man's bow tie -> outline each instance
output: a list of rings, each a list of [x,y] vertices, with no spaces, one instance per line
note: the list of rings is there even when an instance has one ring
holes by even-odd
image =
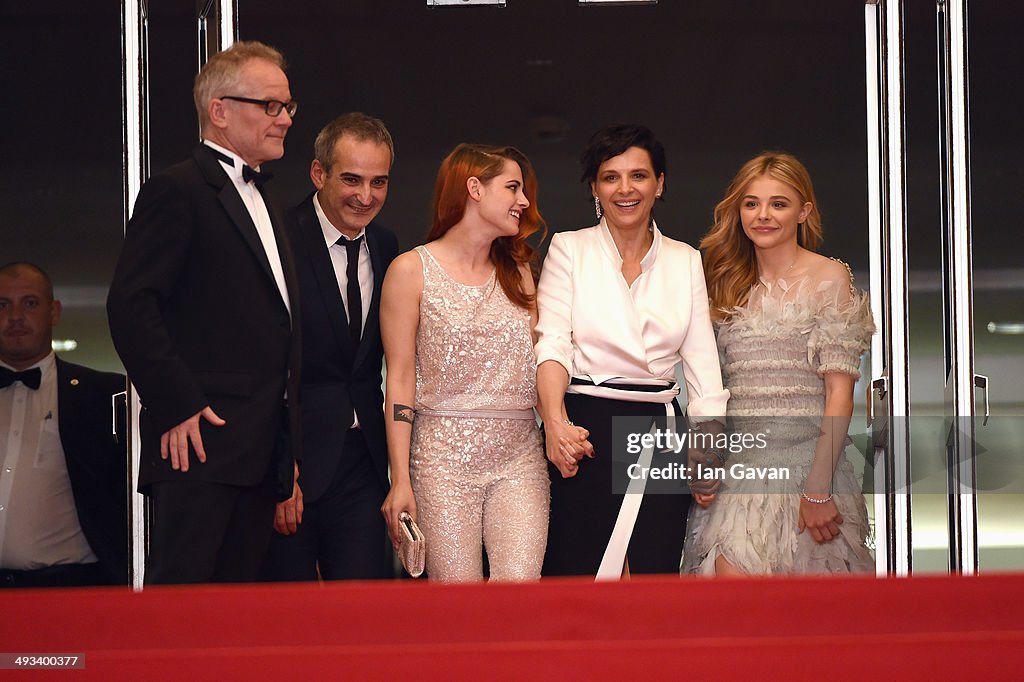
[[[267,172],[256,171],[247,165],[243,165],[242,173],[244,182],[253,182],[258,187],[262,185],[273,177],[271,173]]]
[[[4,367],[0,367],[0,388],[5,388],[10,386],[16,381],[20,381],[27,387],[34,390],[39,388],[41,381],[41,371],[39,367],[32,368],[27,370],[18,372]]]
[[[267,172],[256,171],[245,163],[242,168],[242,176],[244,182],[252,182],[258,187],[262,186],[265,182],[273,177],[271,173]],[[234,166],[234,160],[225,154],[211,147],[207,146],[211,153],[219,160],[231,166]]]

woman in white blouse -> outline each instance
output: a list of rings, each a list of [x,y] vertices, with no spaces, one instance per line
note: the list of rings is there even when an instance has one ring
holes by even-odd
[[[589,183],[600,222],[597,226],[553,235],[538,287],[539,324],[537,349],[539,409],[545,425],[546,453],[550,464],[552,505],[544,575],[589,575],[613,579],[627,573],[672,573],[678,571],[690,495],[613,495],[612,417],[680,414],[675,369],[681,362],[687,390],[687,415],[694,424],[725,415],[728,392],[723,389],[700,254],[693,247],[664,236],[653,220],[652,209],[665,190],[665,152],[649,128],[636,125],[616,125],[596,132],[581,156],[582,180]],[[581,442],[573,423],[590,430],[589,442]],[[699,497],[697,502],[710,503],[711,495]],[[706,424],[694,428],[719,429]],[[686,430],[681,420],[676,431]]]

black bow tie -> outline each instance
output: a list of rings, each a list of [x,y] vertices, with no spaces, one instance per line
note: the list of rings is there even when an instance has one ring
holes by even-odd
[[[34,390],[39,388],[41,381],[41,371],[39,367],[32,368],[27,370],[18,372],[4,367],[0,367],[0,388],[5,388],[11,386],[15,381],[20,381],[27,387]]]
[[[244,183],[253,182],[257,187],[261,187],[264,183],[273,177],[271,173],[258,171],[245,164],[242,169],[242,175]],[[207,149],[219,160],[233,167],[235,162],[231,157],[207,145]]]
[[[242,172],[243,180],[246,182],[253,182],[258,187],[262,186],[267,181],[274,177],[268,172],[256,171],[247,165],[243,165]]]

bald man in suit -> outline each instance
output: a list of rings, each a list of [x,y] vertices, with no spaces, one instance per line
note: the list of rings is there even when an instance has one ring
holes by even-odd
[[[0,266],[0,433],[6,434],[0,441],[0,587],[44,587],[128,584],[127,450],[123,426],[123,402],[119,403],[117,436],[112,429],[112,397],[125,391],[125,376],[115,373],[101,372],[61,360],[51,349],[53,327],[60,321],[62,303],[54,298],[51,278],[35,264],[20,262]]]

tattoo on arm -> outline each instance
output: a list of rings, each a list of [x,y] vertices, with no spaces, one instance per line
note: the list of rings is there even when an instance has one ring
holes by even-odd
[[[395,404],[394,406],[394,420],[397,422],[405,422],[412,424],[415,417],[415,412],[413,408],[407,405]]]

